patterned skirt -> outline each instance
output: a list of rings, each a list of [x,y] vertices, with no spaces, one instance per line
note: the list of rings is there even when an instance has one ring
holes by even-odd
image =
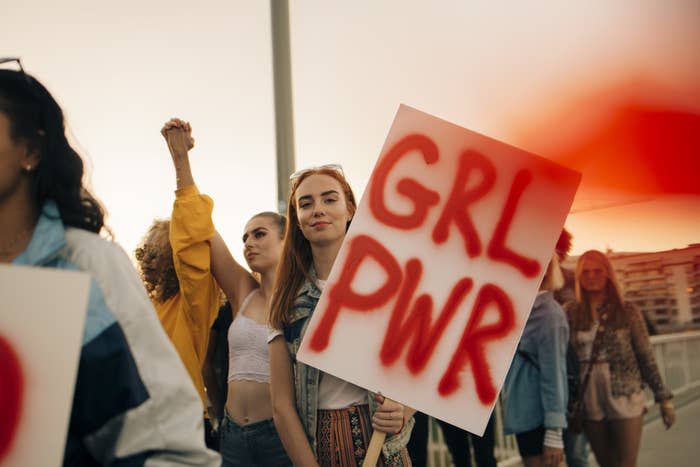
[[[359,405],[337,410],[318,410],[317,441],[317,454],[318,462],[321,467],[358,467],[362,465],[373,429],[372,428],[368,405]],[[386,467],[411,467],[411,462],[408,452],[405,448],[388,458],[381,454],[378,461],[377,466]]]

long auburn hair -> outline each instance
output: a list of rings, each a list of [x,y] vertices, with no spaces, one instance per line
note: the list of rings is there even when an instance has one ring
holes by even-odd
[[[357,206],[352,188],[341,172],[330,168],[309,169],[292,182],[288,198],[286,232],[280,262],[278,266],[275,284],[274,288],[275,292],[271,300],[270,323],[273,328],[280,329],[289,322],[289,318],[298,292],[305,280],[311,280],[311,268],[313,261],[311,246],[308,240],[304,236],[299,226],[295,193],[301,182],[310,176],[320,174],[332,177],[340,183],[350,215],[354,216]]]
[[[575,293],[578,311],[572,314],[571,318],[572,324],[572,328],[576,330],[589,330],[593,323],[593,316],[588,293],[582,288],[580,280],[585,260],[590,259],[598,262],[602,264],[607,276],[605,292],[605,302],[607,302],[609,315],[607,321],[609,325],[615,328],[623,327],[626,323],[626,317],[624,311],[624,302],[620,287],[616,277],[614,269],[608,257],[603,253],[597,250],[588,250],[580,256],[577,262],[575,273]]]
[[[105,210],[83,183],[84,165],[80,156],[67,140],[63,113],[59,105],[47,89],[35,78],[21,71],[7,70],[2,69],[0,73],[0,111],[9,116],[11,137],[14,141],[25,141],[31,151],[35,151],[39,156],[39,164],[31,173],[32,198],[39,210],[48,199],[52,199],[57,205],[64,226],[81,228],[98,234],[104,226]]]

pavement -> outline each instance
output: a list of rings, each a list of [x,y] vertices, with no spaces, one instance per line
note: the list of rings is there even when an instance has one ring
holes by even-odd
[[[666,430],[659,415],[658,405],[653,405],[645,417],[645,421],[637,467],[700,467],[700,395],[697,391],[690,395],[675,399],[676,409],[676,422],[670,429]],[[598,467],[592,452],[589,461],[589,467]],[[509,462],[507,466],[523,466],[522,461],[518,460],[514,462]],[[505,465],[503,462],[498,465]]]
[[[655,467],[659,466],[678,467],[695,467],[700,466],[700,399],[696,399],[676,408],[676,423],[667,431],[658,417],[644,426],[638,462],[638,467]],[[658,411],[658,405],[650,409]],[[593,461],[590,466],[596,465]]]

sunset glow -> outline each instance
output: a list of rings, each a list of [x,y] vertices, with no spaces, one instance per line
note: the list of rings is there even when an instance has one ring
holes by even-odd
[[[297,167],[334,162],[342,164],[359,196],[364,188],[398,106],[403,103],[526,150],[583,170],[583,183],[567,225],[574,233],[574,254],[588,248],[649,251],[681,247],[700,240],[697,217],[700,211],[698,135],[700,104],[700,5],[697,1],[582,3],[531,2],[506,6],[483,2],[327,2],[290,1],[292,65]],[[168,217],[173,199],[174,177],[159,128],[170,116],[191,120],[197,144],[192,156],[196,183],[216,201],[215,222],[235,253],[241,249],[240,234],[247,219],[256,212],[275,209],[275,155],[269,3],[214,0],[195,5],[183,1],[121,2],[117,5],[73,0],[56,4],[43,0],[4,4],[0,54],[22,57],[26,69],[44,82],[64,106],[73,134],[89,164],[93,188],[110,212],[109,222],[119,243],[130,253],[154,217]]]

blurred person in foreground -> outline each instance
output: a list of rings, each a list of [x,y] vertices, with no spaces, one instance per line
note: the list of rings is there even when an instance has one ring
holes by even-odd
[[[91,275],[91,289],[63,461],[64,466],[123,465],[181,465],[214,466],[220,464],[219,455],[205,448],[199,399],[176,353],[163,330],[129,259],[119,247],[99,236],[104,226],[104,210],[83,184],[83,161],[67,140],[62,109],[39,80],[23,72],[19,58],[15,60],[20,70],[0,69],[0,262],[85,272]]]

